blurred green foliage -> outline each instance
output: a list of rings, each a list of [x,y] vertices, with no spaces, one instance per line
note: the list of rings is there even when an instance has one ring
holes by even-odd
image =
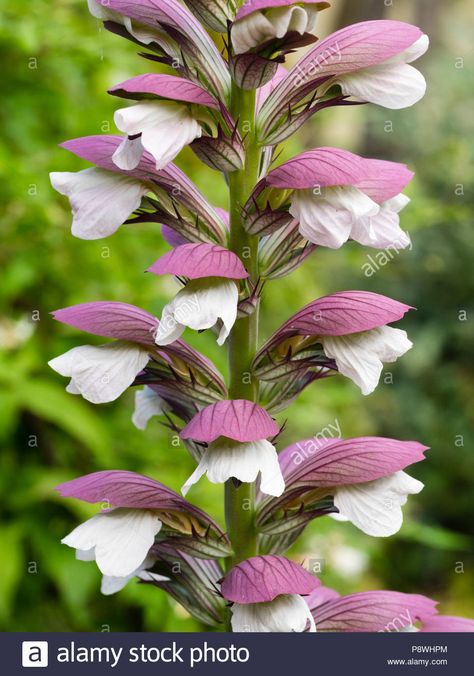
[[[110,239],[85,242],[71,237],[69,206],[48,184],[49,170],[78,170],[86,165],[56,146],[65,139],[95,133],[114,132],[113,113],[118,103],[104,92],[110,85],[150,69],[150,63],[136,57],[136,47],[105,32],[88,13],[85,0],[35,1],[25,10],[13,0],[5,0],[0,48],[4,71],[0,153],[2,214],[0,356],[0,495],[0,628],[10,630],[103,630],[194,631],[201,627],[161,591],[133,583],[115,597],[99,596],[99,575],[94,565],[75,561],[73,552],[58,541],[95,508],[55,496],[56,483],[96,469],[123,468],[150,474],[178,490],[194,466],[184,449],[170,445],[169,432],[156,421],[143,434],[131,426],[132,392],[110,405],[95,407],[64,392],[65,381],[48,369],[47,360],[78,344],[94,341],[51,321],[48,312],[74,303],[105,299],[131,302],[157,314],[175,288],[174,282],[142,273],[166,248],[155,225],[126,226]],[[413,200],[402,219],[413,238],[413,250],[403,252],[371,276],[363,274],[371,251],[350,243],[340,251],[317,251],[294,276],[267,285],[261,330],[266,335],[303,304],[324,293],[351,288],[363,288],[393,296],[420,308],[404,322],[416,347],[386,373],[376,393],[365,399],[351,383],[338,378],[314,384],[289,411],[284,441],[307,438],[337,418],[345,436],[376,434],[423,441],[431,447],[428,461],[410,471],[427,485],[422,494],[410,499],[402,532],[386,541],[370,539],[349,526],[322,519],[312,524],[292,551],[297,557],[324,561],[323,581],[343,591],[383,587],[430,594],[442,600],[445,613],[474,613],[471,535],[474,518],[473,396],[474,384],[472,353],[474,236],[472,230],[474,146],[472,108],[474,96],[465,76],[474,66],[465,55],[464,69],[455,66],[469,33],[462,10],[445,15],[443,37],[422,64],[430,84],[429,96],[415,108],[397,113],[369,107],[320,114],[285,150],[285,157],[315,144],[346,145],[359,152],[407,162],[417,170],[417,177],[408,191]],[[191,152],[183,151],[178,162],[218,206],[226,206],[225,184],[215,173],[200,166]],[[193,490],[189,498],[222,520],[222,489],[203,480]],[[192,344],[213,358],[223,373],[226,369],[224,352],[217,349],[212,334],[186,336]]]

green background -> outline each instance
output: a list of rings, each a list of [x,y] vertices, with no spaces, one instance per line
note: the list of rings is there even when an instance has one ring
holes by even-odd
[[[127,630],[188,631],[202,628],[160,590],[132,583],[115,597],[99,596],[99,574],[94,564],[76,562],[72,551],[58,541],[95,508],[55,496],[55,484],[94,470],[110,468],[130,469],[149,474],[178,490],[194,466],[185,450],[171,445],[168,433],[155,419],[144,434],[131,426],[132,391],[112,404],[97,407],[64,392],[66,382],[49,369],[46,361],[74,346],[95,340],[51,321],[49,311],[80,302],[107,299],[134,303],[158,315],[176,288],[174,282],[142,273],[166,249],[156,225],[125,226],[107,240],[83,241],[71,237],[69,203],[50,188],[48,171],[79,170],[87,165],[56,146],[65,139],[95,133],[114,133],[113,112],[120,105],[105,89],[131,76],[151,70],[152,64],[137,57],[135,46],[108,33],[88,13],[85,0],[19,2],[4,0],[0,47],[3,66],[0,157],[2,210],[0,356],[0,514],[0,627],[5,630]],[[414,108],[396,112],[370,106],[320,113],[285,148],[284,158],[316,145],[338,145],[368,155],[406,162],[418,173],[407,191],[413,202],[403,213],[403,226],[412,235],[413,249],[401,252],[372,275],[365,274],[369,253],[376,261],[376,252],[351,243],[338,251],[318,250],[295,275],[267,284],[261,330],[266,335],[303,304],[325,293],[356,288],[387,294],[419,308],[402,322],[416,346],[385,373],[375,394],[364,398],[350,381],[338,377],[312,385],[279,420],[288,419],[283,442],[308,438],[337,418],[344,436],[381,435],[418,440],[431,447],[427,460],[409,471],[427,485],[422,493],[409,499],[401,532],[388,540],[369,538],[350,525],[322,519],[312,523],[291,553],[297,558],[321,560],[323,582],[343,592],[381,588],[425,593],[441,600],[444,613],[474,615],[471,525],[474,521],[473,399],[474,379],[472,356],[474,279],[473,196],[473,56],[469,24],[473,13],[469,2],[376,2],[340,2],[322,18],[320,35],[352,21],[385,16],[419,23],[432,37],[431,52],[418,63],[429,81],[428,96]],[[184,151],[177,161],[216,205],[226,207],[224,183],[217,174],[200,166],[192,152]],[[202,480],[191,491],[189,498],[222,519],[222,488]],[[225,374],[225,355],[210,333],[185,335],[187,340],[214,359]]]

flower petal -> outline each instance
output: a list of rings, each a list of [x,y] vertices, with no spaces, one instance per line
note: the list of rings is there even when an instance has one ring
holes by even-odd
[[[393,362],[412,347],[412,343],[408,339],[405,331],[386,326],[382,326],[365,332],[343,336],[323,336],[322,341],[325,354],[329,357],[335,359],[339,372],[351,379],[358,385],[364,395],[370,394],[377,386],[383,367],[383,362]]]
[[[182,327],[186,326],[194,330],[203,330],[213,327],[220,319],[223,325],[217,341],[221,346],[232,328],[237,316],[238,290],[235,282],[220,278],[204,278],[190,281],[184,288],[180,290],[171,303],[165,306],[162,317],[155,336],[155,340],[158,345],[166,345],[175,340],[182,333]]]
[[[352,228],[351,233],[351,238],[361,244],[376,248],[392,248],[396,250],[403,249],[411,245],[411,241],[409,235],[400,228],[398,212],[402,209],[407,202],[399,198],[404,198],[403,194],[390,200],[382,205],[378,214],[370,217],[364,217],[357,219]]]
[[[144,151],[144,149],[141,141],[141,137],[133,138],[125,137],[112,156],[113,161],[117,167],[123,170],[134,170],[139,164]]]
[[[61,375],[71,377],[73,387],[78,390],[83,397],[93,403],[105,403],[117,399],[133,382],[137,374],[145,367],[149,360],[149,355],[147,350],[136,345],[119,342],[99,346],[84,345],[76,347],[48,362],[50,367]]]
[[[265,603],[245,604],[241,605],[236,603],[232,605],[231,610],[232,615],[231,623],[233,632],[304,632],[309,625],[308,632],[315,632],[316,628],[314,620],[308,605],[300,595],[294,594],[280,595],[275,600]]]
[[[292,195],[290,214],[300,221],[300,233],[313,243],[332,248],[339,248],[349,238],[353,224],[360,218],[373,216],[379,212],[379,206],[361,191],[352,186],[336,186],[323,189],[321,194],[308,190],[298,190]]]
[[[76,528],[60,542],[71,547],[84,550],[95,548],[95,556],[98,567],[104,575],[122,577],[128,576],[142,564],[154,542],[155,536],[161,528],[161,521],[153,512],[145,510],[118,509],[105,513],[98,514]]]
[[[273,445],[267,439],[243,443],[232,441],[228,439],[220,439],[211,443],[205,451],[196,470],[189,478],[183,486],[182,491],[184,496],[191,486],[199,480],[203,474],[207,473],[207,479],[213,483],[223,483],[232,477],[244,482],[252,482],[256,480],[257,476],[261,473],[260,489],[262,493],[277,496],[281,495],[285,487],[276,451]]]
[[[301,34],[314,32],[318,11],[309,5],[301,6],[289,3],[284,3],[290,6],[278,6],[268,3],[269,7],[260,9],[256,8],[244,15],[239,10],[231,30],[231,40],[235,54],[242,54],[272,39],[285,37],[288,32],[295,32]]]
[[[423,76],[418,70],[407,64],[399,63],[374,66],[344,75],[336,80],[345,96],[353,96],[361,101],[365,101],[380,105],[390,109],[400,109],[414,105],[423,97],[426,91],[426,82]]]
[[[196,138],[200,137],[202,132],[200,125],[191,115],[187,106],[178,103],[157,101],[143,101],[143,102],[115,111],[114,120],[118,128],[130,136],[141,133],[141,142],[143,146],[156,160],[156,169],[162,169],[188,144]]]
[[[406,503],[408,495],[419,493],[424,485],[401,470],[391,475],[365,483],[338,487],[335,492],[334,503],[341,513],[366,534],[377,537],[385,537],[395,534],[401,527],[403,520],[401,506]]]
[[[144,386],[144,388],[135,392],[135,408],[132,417],[132,422],[137,428],[142,430],[146,429],[147,423],[152,417],[161,415],[168,408],[166,403],[150,386]]]
[[[90,240],[104,238],[114,233],[140,204],[142,198],[148,191],[147,185],[139,180],[94,167],[77,172],[54,172],[50,174],[51,183],[55,190],[69,197],[73,213],[72,234],[78,238]]]
[[[123,589],[132,578],[137,577],[141,579],[146,579],[147,569],[152,568],[156,560],[156,556],[148,554],[142,564],[128,575],[123,577],[105,575],[102,577],[100,590],[103,595],[111,595]],[[149,573],[150,576],[154,576],[159,581],[169,581],[167,577],[151,573]]]

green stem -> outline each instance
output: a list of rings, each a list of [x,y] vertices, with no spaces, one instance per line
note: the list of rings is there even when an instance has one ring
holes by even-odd
[[[238,125],[245,147],[245,162],[242,170],[229,173],[230,211],[230,249],[241,257],[249,272],[251,282],[255,283],[258,278],[258,238],[247,234],[242,225],[242,210],[257,181],[261,154],[255,139],[255,91],[245,91],[237,87],[234,82],[232,86],[231,112]],[[237,320],[229,337],[229,370],[230,374],[229,397],[233,399],[248,399],[254,401],[258,401],[258,383],[251,375],[251,363],[255,354],[258,338],[258,307],[251,316]],[[225,486],[225,513],[227,529],[235,555],[226,560],[227,568],[257,553],[257,544],[254,523],[254,504],[255,484],[243,483],[237,488],[230,479]]]

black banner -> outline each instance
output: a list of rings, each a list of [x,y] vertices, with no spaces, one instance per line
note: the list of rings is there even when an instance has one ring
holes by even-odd
[[[386,674],[434,674],[458,676],[471,673],[471,655],[474,645],[473,634],[382,633],[378,634],[225,634],[209,633],[187,634],[117,633],[5,633],[0,635],[0,643],[2,659],[1,670],[5,675],[24,674],[27,668],[43,669],[41,675],[79,675],[112,674],[132,676],[142,674],[167,674],[174,676],[185,674],[239,674],[268,676],[278,674],[293,676],[303,676],[307,674],[379,676]]]

